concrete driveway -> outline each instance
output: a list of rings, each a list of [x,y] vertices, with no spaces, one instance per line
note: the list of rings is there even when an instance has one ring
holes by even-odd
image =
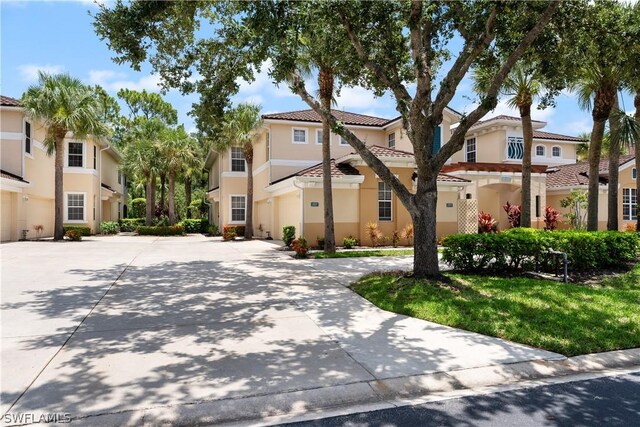
[[[226,242],[198,236],[165,238],[126,236],[88,238],[81,242],[21,242],[2,245],[1,331],[2,335],[1,394],[2,414],[68,414],[83,424],[112,425],[164,422],[216,421],[211,412],[228,412],[227,419],[242,419],[258,398],[283,403],[291,410],[304,409],[315,399],[336,400],[336,405],[371,392],[372,381],[541,359],[560,359],[560,355],[379,310],[345,287],[358,276],[372,270],[410,268],[411,258],[358,258],[334,260],[294,260],[268,241]]]

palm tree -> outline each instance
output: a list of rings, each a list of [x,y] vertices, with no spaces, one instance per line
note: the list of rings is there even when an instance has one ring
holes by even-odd
[[[187,165],[195,163],[197,156],[197,148],[194,140],[188,135],[183,126],[180,126],[176,129],[169,129],[166,137],[161,142],[159,149],[160,154],[163,159],[168,183],[168,210],[169,222],[172,226],[176,223],[175,200],[175,181],[177,176]]]
[[[77,138],[84,138],[90,135],[97,138],[107,136],[109,131],[107,125],[101,121],[102,116],[101,105],[96,93],[78,79],[71,77],[68,73],[51,75],[40,71],[38,84],[30,86],[23,95],[21,100],[25,115],[33,120],[41,121],[46,129],[46,136],[44,142],[49,156],[55,153],[55,205],[54,240],[60,240],[64,238],[63,219],[63,193],[64,139],[69,131]]]
[[[213,143],[215,150],[221,153],[226,152],[232,147],[241,147],[243,152],[247,167],[247,193],[245,211],[245,239],[251,239],[253,236],[253,223],[252,219],[253,205],[253,146],[254,140],[263,121],[260,115],[261,106],[248,103],[240,103],[234,108],[228,111],[225,115],[222,127],[221,137]]]
[[[616,104],[618,86],[620,82],[620,70],[615,66],[606,66],[596,63],[592,63],[579,70],[578,81],[574,86],[580,106],[585,110],[591,110],[593,125],[589,146],[589,152],[588,156],[589,166],[588,200],[587,215],[587,231],[597,231],[598,225],[599,169],[606,122]]]
[[[505,80],[503,84],[503,92],[507,95],[511,97],[506,104],[513,108],[518,108],[520,114],[523,131],[524,152],[522,162],[522,184],[521,207],[521,218],[520,223],[522,227],[531,227],[531,166],[533,135],[533,131],[531,117],[531,108],[534,98],[540,94],[541,90],[541,85],[537,78],[534,67],[530,66],[527,67],[521,62],[514,67],[509,75]]]
[[[144,177],[146,201],[145,221],[146,225],[152,225],[155,214],[155,204],[156,182],[157,171],[160,167],[158,159],[160,158],[158,151],[159,141],[165,131],[166,127],[158,118],[149,119],[141,119],[136,121],[133,128],[126,135],[126,144],[124,150],[124,169],[127,174],[134,176],[139,176]]]

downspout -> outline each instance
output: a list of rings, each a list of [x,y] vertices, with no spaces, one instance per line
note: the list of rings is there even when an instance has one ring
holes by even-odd
[[[301,217],[300,232],[299,236],[305,237],[304,236],[304,210],[305,206],[304,201],[304,187],[300,187],[296,185],[296,181],[295,178],[292,185],[300,190],[301,210]]]
[[[102,168],[103,164],[102,155],[103,151],[107,150],[111,148],[109,143],[107,141],[107,146],[99,151],[100,163],[99,176],[98,191],[99,213],[99,221],[98,226],[97,228],[99,232],[101,232],[100,227],[100,223],[101,223],[103,219],[102,202],[101,196],[102,182]]]

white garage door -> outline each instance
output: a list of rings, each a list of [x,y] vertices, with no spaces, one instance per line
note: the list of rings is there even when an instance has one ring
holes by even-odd
[[[7,241],[11,240],[11,233],[13,221],[12,216],[11,193],[2,191],[0,203],[1,205],[1,241]]]

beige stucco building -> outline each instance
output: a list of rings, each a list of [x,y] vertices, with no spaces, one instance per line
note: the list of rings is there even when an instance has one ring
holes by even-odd
[[[1,241],[15,241],[23,237],[23,230],[28,230],[27,239],[36,237],[35,225],[43,225],[42,237],[52,236],[54,224],[54,157],[47,154],[43,143],[46,131],[42,124],[26,119],[17,99],[2,96],[0,104],[0,150],[2,176],[0,180],[1,198]],[[79,140],[70,135],[65,139],[64,168],[64,225],[86,225],[94,232],[98,232],[100,221],[116,220],[121,217],[125,208],[125,189],[124,178],[118,167],[122,158],[107,142],[94,139]]]
[[[323,207],[321,153],[322,128],[319,116],[311,110],[263,115],[264,124],[257,134],[254,145],[254,232],[257,236],[281,238],[282,226],[291,225],[312,244],[323,234]],[[502,208],[506,203],[521,204],[523,140],[520,118],[499,116],[474,124],[466,136],[464,147],[449,159],[438,179],[437,231],[438,237],[457,232],[472,232],[477,229],[477,214],[481,211],[490,213],[498,222],[499,229],[508,228],[507,214]],[[387,185],[381,181],[340,136],[332,134],[331,141],[335,232],[337,243],[347,236],[354,236],[364,244],[369,244],[365,228],[368,222],[376,222],[385,237],[402,230],[411,221],[410,216]],[[548,185],[549,174],[576,166],[576,146],[583,141],[579,138],[542,131],[545,122],[533,121],[534,137],[532,151],[532,226],[543,228],[544,207],[550,206],[560,209],[558,201],[569,193]],[[385,119],[335,110],[334,115],[362,140],[409,189],[415,188],[414,176],[415,166],[411,144],[404,131],[400,119]],[[211,204],[210,220],[219,226],[244,224],[246,212],[246,165],[239,147],[223,153],[209,152],[205,166],[209,174],[208,200]],[[460,117],[454,110],[446,109],[443,121],[435,135],[436,147],[447,142]],[[631,188],[626,175],[625,163],[621,168],[621,186]],[[606,187],[601,208],[602,223],[606,225]],[[635,195],[635,189],[625,205],[631,219],[630,201]],[[624,211],[621,199],[621,220]]]

